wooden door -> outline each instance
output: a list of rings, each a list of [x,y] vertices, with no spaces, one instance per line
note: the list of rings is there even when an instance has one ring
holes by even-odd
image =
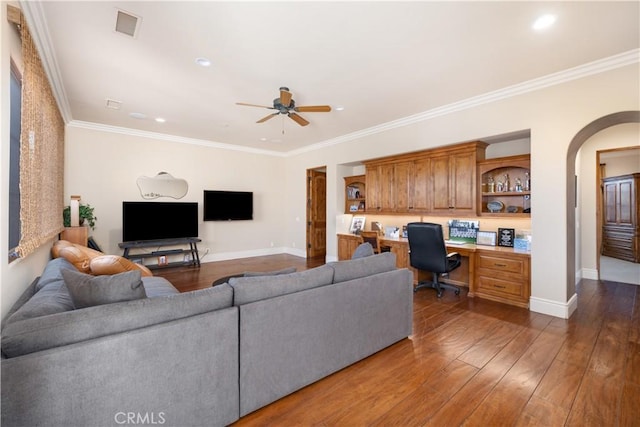
[[[325,257],[326,253],[326,173],[316,170],[307,170],[307,258]]]

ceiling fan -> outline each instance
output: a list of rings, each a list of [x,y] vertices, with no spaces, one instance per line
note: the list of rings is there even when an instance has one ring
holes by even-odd
[[[257,121],[256,123],[262,123],[280,114],[286,115],[301,126],[305,126],[309,124],[309,122],[297,113],[300,112],[331,112],[331,107],[327,105],[309,106],[296,106],[292,94],[287,87],[280,87],[280,97],[273,100],[273,106],[266,106],[246,103],[236,102],[237,105],[258,107],[276,110],[275,112],[268,115]]]

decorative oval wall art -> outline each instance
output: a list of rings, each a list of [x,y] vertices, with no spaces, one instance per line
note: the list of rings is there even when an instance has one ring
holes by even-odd
[[[175,199],[179,199],[185,196],[188,190],[188,185],[187,181],[183,179],[175,178],[170,174],[166,172],[160,172],[154,177],[150,177],[142,176],[137,179],[137,184],[140,190],[141,196],[145,199],[153,199],[161,197],[170,197]]]

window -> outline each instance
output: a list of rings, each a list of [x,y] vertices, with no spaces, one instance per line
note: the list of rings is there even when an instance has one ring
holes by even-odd
[[[20,143],[21,121],[21,76],[12,60],[11,65],[10,100],[10,159],[9,171],[10,175],[9,184],[9,228],[8,232],[9,240],[9,253],[12,254],[20,241],[20,177]]]

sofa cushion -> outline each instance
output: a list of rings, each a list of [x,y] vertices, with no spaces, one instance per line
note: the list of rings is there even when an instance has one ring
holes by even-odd
[[[62,276],[62,271],[68,270],[77,272],[76,268],[70,263],[62,258],[49,261],[44,270],[42,275],[38,280],[34,288],[35,293],[5,321],[5,325],[18,321],[73,310],[74,306],[67,289]]]
[[[234,305],[238,306],[244,304],[273,297],[292,293],[321,286],[327,285],[332,283],[333,275],[333,269],[326,265],[296,273],[267,276],[243,277],[237,277],[229,279],[229,284],[233,287],[234,293]]]
[[[153,298],[155,297],[172,295],[180,293],[169,281],[162,277],[156,276],[146,277],[145,275],[142,280],[145,291],[148,298]]]
[[[287,268],[273,271],[263,272],[256,272],[248,271],[243,273],[244,278],[245,277],[267,276],[286,274],[288,274],[296,272],[296,268],[295,267],[291,267]]]
[[[380,254],[357,259],[333,262],[326,264],[334,269],[334,275],[333,282],[337,283],[372,275],[396,269],[396,255],[390,252],[386,252]]]
[[[356,259],[374,255],[373,247],[370,242],[366,242],[359,245],[354,252],[352,256],[352,259]]]
[[[137,299],[146,298],[145,288],[142,283],[140,270],[130,271],[111,275],[95,276],[69,270],[64,270],[62,273],[69,293],[76,309]]]
[[[233,292],[228,283],[215,287],[161,297],[140,299],[112,304],[108,304],[14,322],[6,325],[2,335],[2,351],[7,357],[12,357],[84,341],[192,316],[232,306]],[[157,280],[166,280],[158,277]]]
[[[94,275],[110,275],[130,271],[140,270],[142,276],[153,276],[150,270],[146,267],[140,264],[135,263],[124,257],[116,255],[101,255],[90,260],[90,272]]]

